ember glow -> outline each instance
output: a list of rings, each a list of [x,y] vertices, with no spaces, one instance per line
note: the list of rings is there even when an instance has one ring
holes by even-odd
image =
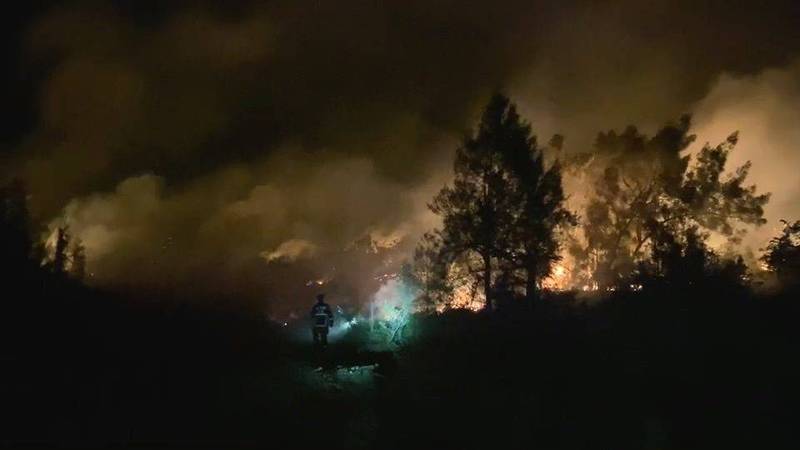
[[[544,289],[556,291],[561,291],[569,289],[571,287],[569,284],[570,279],[569,274],[569,270],[564,264],[557,264],[553,267],[549,276],[542,281],[541,286]]]
[[[452,300],[448,303],[437,306],[437,312],[442,312],[449,309],[464,309],[474,311],[479,311],[485,306],[485,298],[481,292],[467,285],[461,285],[454,290]]]

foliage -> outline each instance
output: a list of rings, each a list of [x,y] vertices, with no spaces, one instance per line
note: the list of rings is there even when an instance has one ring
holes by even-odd
[[[10,279],[29,278],[41,278],[43,268],[58,276],[69,275],[79,281],[84,279],[86,268],[86,252],[83,243],[78,239],[71,240],[67,226],[57,228],[54,244],[49,258],[45,256],[46,251],[43,244],[35,244],[32,238],[32,226],[28,211],[26,190],[21,180],[14,180],[7,185],[0,187],[0,247],[2,251],[0,255],[0,272]],[[42,263],[47,261],[42,268]]]
[[[762,260],[770,270],[774,271],[778,277],[784,284],[795,285],[800,281],[800,221],[790,223],[784,220],[782,222],[784,226],[782,233],[778,236],[771,239],[765,250]]]
[[[555,235],[556,228],[569,223],[573,217],[563,206],[564,196],[561,184],[560,166],[555,164],[545,169],[544,158],[529,124],[523,121],[508,98],[496,93],[485,108],[476,135],[467,137],[455,153],[453,185],[444,187],[432,201],[431,210],[442,217],[443,229],[425,237],[416,254],[426,273],[434,275],[435,287],[446,291],[454,287],[447,278],[452,271],[451,264],[458,264],[469,279],[461,286],[480,285],[486,308],[490,309],[497,290],[513,291],[522,284],[529,299],[534,297],[538,279],[549,273],[551,263],[558,259],[558,241]],[[563,139],[555,138],[555,143],[559,146]]]
[[[450,276],[446,262],[442,256],[443,251],[441,237],[439,232],[429,232],[424,234],[414,251],[413,264],[404,265],[402,272],[403,278],[409,283],[417,286],[420,292],[418,301],[423,309],[434,309],[447,303],[447,299],[452,295],[453,287],[453,281]]]
[[[506,257],[509,246],[507,240],[513,225],[514,195],[510,180],[513,175],[507,165],[509,145],[527,145],[528,141],[525,136],[511,135],[520,123],[515,110],[504,96],[494,95],[483,113],[477,134],[466,138],[462,146],[457,149],[454,164],[454,180],[452,186],[445,186],[436,196],[430,206],[431,210],[442,217],[443,225],[441,235],[443,251],[440,256],[451,261],[464,254],[475,254],[475,266],[469,267],[469,272],[481,280],[487,308],[491,308],[491,294],[492,278],[498,258]]]
[[[707,236],[695,226],[684,230],[679,234],[667,232],[661,233],[653,238],[651,258],[639,261],[635,275],[630,278],[634,284],[651,286],[665,284],[674,288],[696,288],[715,284],[725,289],[744,288],[749,279],[749,271],[741,255],[732,258],[721,257],[706,244]]]
[[[726,141],[714,147],[707,144],[699,151],[692,166],[689,155],[682,155],[695,138],[689,132],[691,122],[689,116],[684,116],[676,123],[665,126],[650,138],[631,126],[619,135],[613,131],[599,134],[595,144],[595,155],[587,160],[584,170],[597,172],[594,189],[583,220],[584,244],[570,248],[577,260],[584,262],[583,269],[603,286],[615,285],[632,273],[638,263],[661,251],[670,234],[675,239],[692,235],[694,239],[705,240],[711,231],[735,240],[739,238],[737,225],[760,225],[764,223],[763,208],[769,199],[769,194],[757,194],[755,185],[745,185],[750,167],[749,162],[735,170],[733,174],[725,174],[726,161],[738,140],[738,133],[731,134]]]
[[[82,242],[79,238],[76,238],[71,245],[69,257],[70,261],[70,265],[69,272],[71,276],[77,280],[84,280],[86,273],[86,255],[85,248]]]
[[[521,152],[519,161],[512,161],[512,169],[517,173],[517,182],[515,187],[520,198],[519,210],[515,211],[514,223],[511,232],[511,248],[509,252],[512,262],[512,267],[523,272],[526,297],[530,301],[534,301],[538,287],[538,282],[550,274],[553,263],[561,259],[558,231],[576,224],[576,217],[564,207],[565,197],[562,186],[561,167],[557,161],[548,168],[544,167],[544,159],[541,151]]]
[[[56,232],[56,238],[52,261],[52,269],[55,274],[63,274],[67,272],[68,254],[68,249],[70,237],[68,232],[68,228],[66,227],[59,227]]]

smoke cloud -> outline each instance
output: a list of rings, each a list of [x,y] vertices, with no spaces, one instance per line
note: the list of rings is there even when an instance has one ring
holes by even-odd
[[[792,221],[800,219],[800,173],[797,169],[800,165],[800,98],[800,64],[795,62],[784,68],[770,68],[752,76],[721,75],[708,94],[695,108],[696,128],[698,136],[702,141],[721,142],[732,130],[740,130],[739,142],[728,163],[733,167],[739,166],[750,160],[753,164],[749,179],[765,192],[772,192],[771,200],[764,211],[769,224],[751,232],[745,241],[753,250],[757,250],[782,229],[780,219]]]
[[[699,141],[717,142],[736,129],[742,137],[730,163],[753,160],[752,178],[762,190],[773,192],[768,229],[778,217],[798,218],[797,132],[800,41],[800,6],[792,1],[768,2],[757,13],[729,2],[630,2],[555,2],[548,5],[520,0],[468,6],[460,2],[228,2],[212,7],[206,2],[81,2],[44,8],[26,17],[11,64],[32,80],[27,92],[13,97],[24,103],[36,98],[34,115],[2,144],[3,177],[22,176],[30,189],[33,218],[50,229],[64,223],[86,244],[92,283],[111,286],[142,286],[165,291],[186,289],[284,310],[308,303],[304,280],[371,277],[373,270],[395,270],[422,231],[437,225],[425,204],[450,175],[452,152],[493,90],[502,89],[512,96],[544,142],[555,132],[566,136],[565,151],[586,151],[598,131],[635,124],[647,132],[685,112],[694,112]],[[376,241],[392,264],[377,268],[342,252],[365,235]],[[754,237],[753,245],[771,233],[770,229]],[[28,103],[6,107],[29,111]]]

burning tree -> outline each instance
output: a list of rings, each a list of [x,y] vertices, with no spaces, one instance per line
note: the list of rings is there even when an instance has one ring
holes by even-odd
[[[84,280],[86,272],[86,254],[85,247],[80,239],[76,238],[72,244],[70,251],[70,267],[69,271],[71,276],[80,281]]]
[[[423,258],[430,263],[428,272],[438,278],[432,278],[440,287],[455,288],[448,280],[440,280],[456,272],[467,275],[468,281],[460,283],[461,287],[480,286],[486,309],[491,309],[495,289],[514,292],[524,287],[527,298],[534,299],[538,280],[550,272],[551,263],[558,259],[558,241],[555,235],[555,229],[572,221],[572,216],[563,206],[564,196],[561,184],[560,167],[557,163],[546,169],[541,151],[529,124],[523,121],[507,97],[498,94],[493,97],[483,112],[477,133],[468,137],[456,152],[453,185],[444,187],[433,200],[430,209],[443,218],[443,228],[428,237],[418,251],[418,261]]]
[[[518,204],[514,216],[509,253],[513,269],[523,275],[526,299],[530,302],[535,302],[540,281],[550,275],[553,263],[561,259],[560,254],[561,243],[557,231],[576,224],[576,217],[565,208],[565,197],[562,185],[561,167],[558,161],[546,169],[542,152],[536,146],[535,136],[531,136],[527,149],[513,153],[520,159],[512,162],[511,167],[516,174],[515,193]],[[531,133],[526,124],[526,134]]]
[[[800,278],[800,221],[790,223],[786,221],[782,221],[784,225],[782,233],[778,236],[771,239],[761,259],[765,263],[768,268],[776,273],[780,281],[787,284],[796,284]]]
[[[56,238],[54,246],[52,264],[53,273],[62,274],[66,273],[68,260],[68,248],[70,237],[68,233],[68,229],[65,225],[64,227],[59,227],[56,232]]]
[[[446,303],[453,290],[453,284],[446,264],[442,255],[442,247],[441,232],[424,233],[414,252],[414,265],[404,265],[402,273],[404,279],[409,283],[419,287],[419,300],[423,308],[436,308]]]
[[[757,194],[755,185],[745,185],[750,166],[749,162],[729,174],[724,174],[728,156],[738,142],[738,133],[731,134],[726,141],[714,147],[707,144],[702,148],[691,165],[690,156],[681,154],[694,140],[695,136],[689,134],[690,116],[684,116],[677,123],[665,126],[652,137],[642,134],[634,127],[629,127],[621,134],[611,131],[599,134],[595,144],[595,153],[584,159],[583,170],[595,172],[594,192],[586,208],[583,223],[583,243],[572,246],[571,251],[578,261],[583,261],[583,268],[599,285],[612,286],[634,272],[637,264],[659,250],[658,239],[663,243],[670,236],[706,240],[710,232],[715,232],[736,241],[744,230],[737,230],[735,225],[760,225],[764,223],[763,208],[769,199],[769,194]]]

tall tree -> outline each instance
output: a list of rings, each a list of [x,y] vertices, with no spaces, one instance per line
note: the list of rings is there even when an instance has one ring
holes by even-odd
[[[494,290],[502,290],[507,294],[517,290],[516,286],[523,285],[528,298],[532,300],[536,295],[538,280],[549,273],[552,262],[558,259],[559,248],[556,230],[574,219],[565,208],[559,163],[545,167],[544,157],[529,124],[520,117],[514,104],[506,97],[498,94],[492,98],[483,113],[477,134],[469,137],[457,151],[454,167],[455,179],[452,187],[446,186],[435,198],[430,208],[442,217],[444,227],[438,234],[441,241],[440,256],[452,263],[458,262],[467,266],[466,272],[481,281],[486,308],[491,309]],[[493,286],[494,279],[500,282]]]
[[[68,228],[66,226],[57,228],[52,265],[53,272],[60,274],[66,273],[68,258],[67,254],[69,243],[69,239]]]
[[[404,273],[405,279],[417,286],[420,292],[418,299],[424,308],[435,309],[446,303],[446,300],[452,292],[452,286],[449,275],[447,260],[443,252],[441,236],[438,232],[424,234],[414,251],[413,264],[405,268]]]
[[[634,127],[628,127],[621,135],[614,132],[600,133],[596,141],[594,154],[585,160],[584,169],[596,172],[594,191],[585,211],[584,226],[585,247],[573,249],[579,260],[587,261],[587,269],[601,285],[611,285],[632,272],[638,261],[652,253],[654,239],[667,233],[684,236],[693,227],[702,232],[696,236],[706,236],[708,232],[716,232],[735,240],[737,236],[737,225],[759,225],[764,223],[763,206],[769,201],[769,194],[758,194],[754,185],[745,185],[750,166],[750,162],[725,175],[725,166],[729,155],[738,141],[737,132],[730,135],[726,141],[714,147],[707,144],[699,151],[692,165],[690,156],[682,154],[695,138],[689,134],[690,116],[684,116],[676,123],[665,126],[652,137],[642,134]]]
[[[484,110],[476,135],[466,137],[462,145],[457,149],[454,164],[454,180],[452,186],[445,186],[435,197],[430,206],[431,210],[442,217],[443,225],[441,232],[443,250],[442,255],[452,260],[463,258],[469,267],[468,272],[480,280],[487,310],[492,308],[492,279],[497,258],[508,256],[510,230],[513,226],[513,187],[510,181],[514,175],[508,168],[508,157],[509,143],[515,129],[519,128],[519,117],[507,98],[499,94],[494,96]]]
[[[558,230],[575,224],[576,218],[565,206],[565,197],[562,184],[561,167],[558,161],[546,169],[542,152],[536,145],[535,136],[531,135],[529,126],[525,125],[522,133],[529,136],[527,148],[518,155],[519,160],[513,161],[510,167],[516,174],[516,191],[519,198],[511,239],[512,244],[511,255],[515,266],[523,270],[525,278],[525,294],[528,301],[532,303],[537,297],[539,281],[550,274],[554,262],[560,259],[560,240],[557,234]]]
[[[72,244],[70,249],[70,253],[69,257],[70,261],[70,275],[74,278],[80,281],[84,281],[86,270],[86,256],[85,247],[80,239],[76,238]]]
[[[766,264],[768,268],[776,273],[780,281],[786,285],[796,285],[800,284],[800,220],[793,223],[782,221],[784,225],[782,233],[778,236],[771,239],[761,259]]]

